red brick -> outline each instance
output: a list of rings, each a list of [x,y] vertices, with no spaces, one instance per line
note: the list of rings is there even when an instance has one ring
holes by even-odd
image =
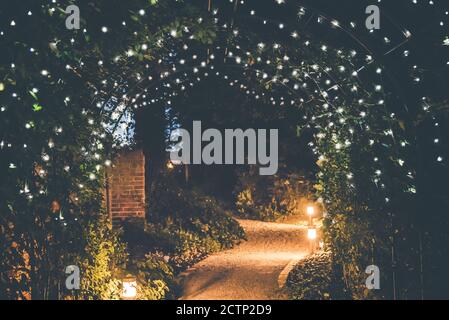
[[[108,198],[109,202],[108,206],[111,219],[136,218],[145,218],[145,160],[143,152],[140,149],[135,151],[127,152],[121,152],[113,162],[114,166],[108,169]]]

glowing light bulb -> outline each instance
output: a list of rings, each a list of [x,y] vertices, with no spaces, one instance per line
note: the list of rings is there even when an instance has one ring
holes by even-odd
[[[309,206],[308,205],[306,210],[308,215],[310,216],[314,215],[315,211],[315,210],[314,206],[310,206],[312,205]]]

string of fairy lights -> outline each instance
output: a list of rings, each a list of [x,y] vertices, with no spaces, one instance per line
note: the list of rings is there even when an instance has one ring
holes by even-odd
[[[236,64],[242,64],[242,59],[239,55],[234,57],[233,51],[229,51],[228,56],[230,58],[234,58]],[[324,97],[326,107],[330,106],[329,105],[329,101],[327,99],[328,95],[327,93],[330,89],[326,90],[319,90],[320,94]],[[382,173],[380,169],[375,169],[375,175],[374,182],[377,183],[381,182],[379,177]],[[366,64],[357,70],[352,70],[351,76],[357,77],[359,72],[365,69]],[[241,84],[240,89],[245,89],[247,94],[252,93],[257,100],[260,96],[248,90],[246,86],[242,85]],[[335,20],[331,20],[331,25],[334,27],[339,27],[339,23]],[[377,91],[382,91],[382,86],[378,84],[373,88]],[[325,52],[329,50],[327,46],[321,44],[321,50]],[[372,57],[367,54],[366,59],[367,63],[372,63]],[[390,129],[385,131],[385,135],[389,135],[393,136],[393,131]],[[342,146],[340,142],[337,142],[335,146],[336,150],[341,149]],[[193,67],[193,74],[197,74],[199,71],[199,67]],[[351,91],[357,91],[358,87],[354,84],[352,84]],[[294,38],[298,38],[298,33],[295,31],[290,35]],[[332,89],[339,89],[342,87],[337,84],[330,87]],[[402,166],[404,165],[405,161],[401,159],[397,159],[398,163]],[[345,66],[339,66],[339,72],[345,72]],[[405,30],[404,35],[406,38],[410,37],[410,32]],[[274,82],[278,82],[277,76],[273,76],[270,81]],[[170,98],[178,95],[175,91],[168,95]],[[300,73],[297,69],[292,72],[293,77]],[[376,71],[377,75],[382,73],[382,68],[377,68]],[[382,105],[384,104],[384,99],[377,101],[377,104]],[[284,55],[283,60],[288,62],[290,59],[289,57]],[[343,145],[349,146],[351,143],[350,141],[346,140]],[[273,97],[270,97],[270,101],[272,101],[273,105],[277,105]],[[347,174],[348,179],[352,179],[353,176],[351,172]],[[279,29],[284,29],[285,25],[283,24],[278,24]],[[351,56],[354,56],[358,53],[354,50],[351,51]],[[228,83],[232,86],[239,80],[235,80]],[[318,22],[323,23],[324,19],[323,17],[319,17]],[[279,44],[275,44],[273,46],[276,50],[281,46]],[[163,86],[171,88],[170,83],[164,83]],[[284,97],[281,97],[280,105],[284,105]],[[407,174],[408,177],[412,179],[413,175],[410,171]],[[366,117],[366,112],[361,112],[360,117]],[[331,82],[328,78],[326,81],[326,85],[330,86]],[[265,47],[265,44],[261,43],[257,46],[261,48]],[[404,146],[407,144],[407,141],[402,141],[400,145]],[[267,78],[269,77],[267,73],[263,73],[263,78]],[[290,81],[287,79],[283,79],[282,83],[284,84]],[[244,68],[248,68],[248,61],[244,63]],[[207,71],[203,75],[203,79],[209,75]],[[360,104],[366,103],[361,98],[358,103]],[[278,63],[277,68],[282,70],[282,65]],[[307,83],[303,82],[302,88],[307,87]],[[340,122],[343,123],[345,122],[345,118],[340,118]],[[415,189],[412,186],[409,190],[415,193]],[[316,70],[320,67],[315,65],[312,68]],[[404,50],[404,56],[408,56],[408,52]],[[205,62],[201,62],[201,67],[205,67]],[[188,77],[187,74],[183,74],[189,79],[196,78],[194,77]],[[305,10],[303,7],[300,12],[304,14]],[[266,60],[266,65],[270,64],[270,60]],[[181,90],[185,89],[185,85],[181,85]],[[379,158],[377,157],[373,159],[376,163]],[[294,105],[295,101],[291,99],[291,104]],[[391,118],[394,119],[395,115],[391,113]],[[267,20],[263,20],[263,24],[267,24]],[[193,82],[189,82],[189,86],[193,86]],[[298,89],[299,87],[297,83],[294,89]],[[310,45],[310,41],[307,41],[306,46]],[[197,82],[202,78],[196,77]],[[179,77],[175,82],[180,83]],[[168,100],[167,103],[171,105],[171,100]],[[341,106],[337,111],[342,112]],[[306,73],[307,77],[310,77],[310,73]],[[331,121],[328,126],[332,126],[333,124]],[[192,57],[196,60],[196,54]],[[256,60],[261,61],[260,56]],[[227,75],[223,79],[228,80]],[[251,54],[247,52],[246,55],[250,56]],[[319,86],[316,80],[315,83],[319,88]],[[319,152],[316,149],[313,150],[317,153]],[[315,90],[315,94],[318,94],[317,90]],[[252,15],[254,14],[254,11],[251,11]],[[237,32],[232,32],[236,35],[237,35]],[[154,100],[152,101],[160,101],[158,99]],[[184,63],[183,59],[180,63]],[[327,71],[331,71],[327,67]],[[379,185],[384,186],[383,183]],[[322,154],[320,157],[323,158]],[[340,54],[342,52],[337,52]],[[213,66],[210,68],[213,69]],[[146,102],[143,103],[146,105]],[[313,143],[310,144],[313,146]],[[388,198],[385,199],[388,201]],[[236,46],[237,48],[240,46]],[[218,71],[216,74],[218,75]],[[265,95],[264,93],[261,95]],[[354,26],[353,24],[350,25]]]
[[[399,35],[382,35],[384,29],[368,31],[365,26],[352,21],[347,24],[302,6],[301,1],[285,0],[275,0],[273,5],[280,6],[297,2],[297,25],[259,16],[257,8],[247,8],[245,1],[238,1],[239,13],[264,28],[269,28],[280,37],[265,41],[220,17],[220,5],[213,6],[209,17],[201,17],[196,21],[199,25],[210,18],[218,31],[230,37],[227,42],[213,47],[200,46],[188,26],[182,26],[163,35],[155,45],[162,47],[169,42],[172,47],[156,62],[166,69],[157,75],[148,64],[127,79],[120,82],[120,76],[107,78],[92,88],[92,95],[97,97],[94,111],[87,108],[82,110],[87,125],[97,127],[90,112],[99,111],[109,116],[92,133],[94,140],[91,146],[81,146],[84,156],[97,162],[96,171],[88,173],[87,180],[95,180],[103,167],[112,165],[112,161],[102,157],[106,135],[111,131],[127,132],[133,121],[132,110],[159,104],[169,105],[176,102],[176,98],[210,76],[218,77],[230,86],[237,88],[257,101],[262,100],[276,107],[293,107],[302,112],[305,125],[316,130],[315,140],[309,144],[320,162],[328,156],[320,146],[323,141],[332,141],[334,153],[351,147],[356,124],[367,131],[371,130],[368,119],[371,113],[388,115],[389,119],[382,131],[384,138],[390,138],[391,155],[378,154],[373,159],[372,182],[385,190],[381,161],[387,161],[393,154],[393,159],[402,169],[407,180],[414,180],[414,169],[407,167],[407,160],[401,158],[401,148],[406,148],[411,143],[405,139],[397,140],[393,123],[397,122],[397,115],[389,110],[388,94],[384,91],[386,76],[384,66],[377,61],[369,46],[357,37],[356,32],[369,32],[384,43],[386,49],[384,55],[391,55],[400,51],[403,60],[409,65],[410,79],[418,90],[426,79],[419,72],[420,66],[412,61],[413,54],[407,44],[414,39],[413,26],[397,30]],[[302,29],[305,20],[308,28],[312,23],[329,28],[329,32],[336,32],[355,43],[354,48],[339,49],[321,39],[310,38]],[[107,63],[118,64],[124,60],[132,60],[136,54],[135,49],[128,49],[123,55],[101,59],[96,63],[100,69]],[[440,12],[441,20],[435,22],[442,31],[441,48],[449,45],[449,36],[447,31],[449,11]],[[45,176],[45,164],[51,162],[50,150],[55,147],[54,138],[48,137],[48,149],[41,152],[39,175]],[[13,37],[17,21],[11,20],[7,29],[0,31],[0,37]],[[420,102],[424,112],[432,112],[432,98],[423,95]],[[66,65],[66,71],[79,75],[85,66],[81,60],[78,65]],[[99,92],[111,87],[122,95],[106,98],[100,97]],[[20,193],[33,200],[33,193],[25,183],[20,188]],[[51,71],[44,67],[39,71],[43,81],[52,79]],[[385,142],[373,133],[373,138],[369,143],[374,149]],[[432,1],[410,0],[410,6],[427,3],[430,8],[436,4]],[[347,168],[346,176],[350,186],[355,187],[353,183],[354,175],[351,168]],[[1,139],[0,150],[16,147],[11,142]],[[136,33],[125,20],[120,25],[131,33]],[[105,34],[112,32],[112,26],[105,25],[99,30]],[[52,135],[62,134],[64,127],[56,126]],[[438,155],[434,162],[442,165],[445,161],[443,155]],[[77,40],[72,38],[58,41],[64,41],[75,47]],[[49,14],[58,8],[58,1],[53,0]],[[150,44],[142,43],[139,50],[145,51],[150,50]],[[433,143],[438,146],[442,140],[442,136],[434,136]],[[29,51],[31,58],[40,53],[30,46]],[[67,95],[62,102],[66,105],[72,104],[71,97]],[[144,8],[137,12],[143,20],[147,16]],[[20,100],[20,93],[12,91],[11,98]],[[411,182],[407,191],[413,193],[417,191]],[[0,115],[9,108],[5,105],[1,105]],[[31,129],[34,123],[26,122],[24,128]],[[37,95],[39,91],[37,84],[31,91]],[[9,169],[16,169],[16,163],[9,163]],[[13,60],[10,65],[12,73],[16,65]],[[123,146],[124,142],[116,141],[116,147]],[[85,35],[90,31],[85,28],[80,31]],[[33,11],[26,11],[26,15],[33,16]],[[389,202],[389,196],[385,194],[385,202]],[[441,68],[449,66],[448,60]],[[435,128],[439,125],[435,116]],[[23,143],[23,150],[27,150],[27,145]],[[79,188],[84,188],[83,183],[79,183]],[[234,5],[236,0],[229,0]]]

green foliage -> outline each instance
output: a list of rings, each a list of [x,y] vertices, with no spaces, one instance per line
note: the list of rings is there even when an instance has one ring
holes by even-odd
[[[0,21],[17,20],[17,25],[7,31],[8,36],[1,37],[2,61],[8,62],[0,64],[0,98],[1,105],[0,130],[1,146],[0,169],[0,298],[59,299],[61,295],[63,269],[85,250],[81,235],[89,236],[87,256],[82,259],[90,287],[84,287],[83,295],[90,299],[116,297],[116,284],[112,274],[113,269],[107,270],[108,266],[115,265],[122,252],[118,240],[104,230],[99,233],[99,238],[105,240],[105,244],[99,243],[91,232],[94,223],[101,206],[104,169],[105,160],[111,159],[113,152],[112,147],[121,143],[114,141],[110,130],[116,125],[110,112],[119,104],[127,105],[123,93],[137,83],[135,75],[146,70],[146,64],[155,60],[155,56],[172,38],[166,34],[181,16],[187,26],[198,32],[207,26],[195,28],[198,11],[191,8],[187,14],[179,14],[179,10],[166,10],[174,1],[101,1],[78,3],[81,13],[82,30],[67,30],[65,26],[65,9],[72,1],[53,3],[46,1],[22,1],[8,4],[8,10],[0,10]],[[111,22],[127,20],[127,28],[110,28],[111,33],[101,33],[101,27]],[[129,20],[129,16],[143,8],[147,11],[147,16]],[[56,201],[60,209],[53,211],[50,206]],[[148,51],[142,52],[142,43],[148,43]],[[88,20],[90,32],[82,32]],[[12,17],[12,13],[22,18]]]
[[[137,299],[146,300],[161,300],[166,299],[171,287],[172,287],[174,275],[172,267],[168,264],[168,258],[159,252],[146,254],[144,259],[133,262],[133,265],[128,267],[128,270],[135,270],[136,277],[139,284],[138,288]]]
[[[148,280],[145,282],[140,286],[139,286],[137,295],[136,299],[145,300],[161,300],[165,298],[167,293],[169,289],[166,283],[161,280]]]
[[[34,104],[33,107],[33,111],[36,112],[40,111],[44,108],[42,106],[38,104]]]
[[[170,289],[172,288],[174,275],[173,270],[168,261],[168,257],[160,252],[150,252],[141,257],[134,257],[129,254],[129,249],[121,239],[121,232],[111,230],[108,221],[104,218],[89,224],[83,236],[85,243],[85,249],[76,260],[76,265],[80,266],[81,272],[81,292],[73,292],[74,296],[67,296],[67,298],[73,298],[91,300],[115,300],[121,298],[122,290],[122,279],[129,273],[136,277],[138,285],[137,300],[160,300],[169,298]]]
[[[387,191],[379,192],[379,184],[384,187],[388,184],[394,189],[403,191],[406,187],[396,178],[398,174],[404,174],[402,169],[394,168],[395,172],[384,178],[382,184],[375,169],[378,165],[383,176],[388,167],[385,162],[383,167],[379,164],[373,166],[372,162],[380,154],[368,147],[371,139],[387,144],[391,143],[384,134],[383,130],[369,132],[359,131],[346,137],[331,131],[326,134],[328,138],[319,139],[319,146],[323,156],[316,162],[320,168],[318,176],[319,182],[315,187],[318,197],[324,200],[327,213],[324,223],[326,240],[332,250],[333,260],[338,266],[346,287],[354,299],[361,299],[386,297],[389,293],[384,287],[381,291],[369,292],[364,285],[366,265],[376,264],[383,270],[382,281],[389,282],[391,275],[390,253],[391,249],[392,222],[387,209],[390,200]],[[344,141],[351,139],[351,145],[343,148],[337,147],[338,141]],[[380,121],[376,119],[376,125],[381,127]]]
[[[85,243],[85,251],[75,260],[81,271],[81,292],[74,291],[73,296],[69,295],[65,298],[73,298],[91,300],[116,300],[121,298],[122,288],[122,279],[128,272],[136,277],[138,285],[137,300],[160,300],[172,297],[169,293],[173,285],[174,272],[169,262],[169,257],[160,252],[149,252],[143,258],[129,256],[127,245],[121,239],[121,233],[110,229],[108,221],[104,218],[89,224],[83,236]]]
[[[117,286],[113,274],[124,252],[116,237],[92,222],[100,211],[103,165],[111,155],[111,145],[120,145],[106,128],[118,126],[115,110],[117,106],[125,106],[123,113],[131,109],[130,97],[142,97],[140,89],[146,86],[147,70],[157,70],[153,75],[172,67],[168,52],[182,52],[186,27],[193,35],[190,45],[203,51],[218,38],[218,30],[208,19],[198,22],[201,10],[190,3],[177,7],[179,1],[105,0],[79,2],[83,20],[81,30],[66,30],[64,7],[74,1],[55,2],[35,0],[9,2],[7,10],[0,10],[0,21],[18,20],[15,26],[8,26],[0,40],[2,51],[0,94],[2,113],[0,120],[1,155],[0,162],[0,298],[23,298],[48,299],[61,297],[61,273],[76,257],[80,258],[92,287],[84,287],[85,298],[117,298]],[[419,270],[415,261],[423,249],[422,243],[412,240],[424,236],[431,240],[423,247],[437,254],[427,256],[432,267],[434,258],[447,261],[447,251],[441,244],[447,242],[447,219],[442,208],[447,208],[447,169],[444,163],[435,165],[436,150],[412,145],[419,129],[423,145],[428,145],[429,132],[436,135],[436,113],[428,112],[432,102],[416,91],[419,102],[401,109],[407,99],[386,93],[399,91],[380,75],[374,76],[373,68],[385,69],[381,63],[396,55],[384,55],[381,59],[361,51],[355,57],[345,48],[322,47],[323,43],[304,32],[300,41],[312,40],[310,46],[295,46],[279,37],[280,46],[274,47],[272,32],[258,36],[251,33],[237,32],[226,35],[225,43],[216,43],[223,48],[236,47],[233,53],[247,57],[244,83],[252,84],[256,93],[285,101],[278,85],[287,88],[295,82],[307,85],[294,98],[292,110],[299,113],[304,120],[297,131],[313,131],[312,147],[319,160],[316,190],[327,211],[325,222],[327,242],[347,287],[354,298],[368,297],[360,283],[365,265],[374,263],[380,266],[386,282],[391,283],[395,270],[404,274],[411,269]],[[157,231],[166,234],[177,264],[186,265],[212,251],[230,246],[243,236],[238,224],[213,201],[195,192],[161,185],[150,212]],[[270,219],[294,212],[298,195],[295,185],[299,178],[276,178],[264,190],[258,181],[246,181],[238,191],[237,206],[240,212],[252,217]],[[149,298],[162,298],[166,295],[165,281],[151,276]],[[126,21],[126,26],[110,27],[109,33],[99,31],[112,21]],[[424,221],[419,215],[429,211],[443,212]],[[415,95],[416,82],[410,86],[400,79],[399,83]],[[253,26],[240,19],[240,31]],[[376,293],[380,297],[392,297],[387,289]],[[165,268],[152,260],[148,269]],[[363,70],[364,74],[350,75],[349,70]],[[403,255],[400,265],[394,252],[400,251]],[[329,87],[324,83],[328,79],[339,86]],[[55,200],[60,205],[58,210],[50,209]],[[404,298],[408,296],[407,284],[402,289]],[[260,76],[259,68],[268,75],[268,79]],[[78,240],[84,232],[87,243]],[[229,71],[232,78],[243,74]],[[371,90],[381,82],[381,90]],[[434,83],[446,83],[442,77]],[[422,122],[422,129],[416,127],[416,122]],[[146,15],[137,14],[143,7]]]
[[[106,219],[99,219],[99,220],[88,224],[87,228],[84,232],[82,238],[85,242],[85,251],[78,259],[77,264],[81,270],[81,292],[77,298],[92,300],[111,300],[120,298],[122,288],[121,285],[120,272],[125,267],[128,256],[126,250],[126,246],[119,238],[119,234],[111,229]]]
[[[335,273],[333,268],[331,254],[329,253],[319,253],[305,259],[298,263],[289,274],[287,279],[286,286],[288,292],[291,299],[296,300],[339,300],[349,298],[344,291],[344,286]]]
[[[149,224],[147,227],[147,237],[154,246],[165,253],[169,258],[170,263],[174,268],[176,272],[184,270],[204,258],[209,254],[215,252],[228,248],[235,244],[237,236],[231,234],[229,229],[221,230],[217,231],[223,239],[225,234],[229,233],[230,239],[223,243],[207,234],[201,233],[195,230],[184,229],[172,221],[162,225]],[[243,232],[238,226],[235,227],[239,239],[244,237]],[[208,228],[208,225],[202,225],[203,228]]]
[[[227,211],[222,208],[219,202],[212,198],[204,195],[197,191],[179,188],[169,176],[158,182],[156,197],[157,201],[153,202],[150,207],[152,225],[147,226],[148,232],[153,234],[159,239],[154,242],[170,253],[175,266],[179,269],[189,266],[203,258],[210,253],[231,247],[237,242],[244,238],[243,230]]]
[[[237,210],[242,216],[255,219],[267,220],[271,221],[283,216],[297,215],[302,213],[302,205],[305,199],[309,197],[309,187],[304,178],[297,174],[288,174],[283,177],[279,176],[265,177],[260,176],[253,170],[242,173],[239,178],[239,184],[237,188],[236,205]]]
[[[172,236],[176,242],[176,249],[172,260],[177,268],[184,269],[190,266],[199,261],[209,254],[220,250],[226,247],[219,242],[209,236],[201,236],[195,233],[187,231],[181,229],[172,234]]]

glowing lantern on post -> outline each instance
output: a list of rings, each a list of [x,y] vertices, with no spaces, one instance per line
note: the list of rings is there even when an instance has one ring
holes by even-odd
[[[315,207],[312,205],[308,205],[306,209],[307,214],[309,218],[309,225],[313,225],[313,217],[315,213]]]
[[[312,241],[314,241],[317,237],[317,232],[316,228],[309,228],[308,231],[308,239]]]
[[[309,227],[308,230],[307,236],[310,241],[309,243],[310,245],[310,252],[313,253],[315,252],[317,233],[317,229],[314,227]]]
[[[136,298],[137,294],[137,282],[136,278],[129,275],[122,280],[122,298],[126,300],[131,300]]]
[[[315,210],[314,206],[309,205],[308,207],[307,205],[307,213],[310,217],[314,215],[315,211]]]

